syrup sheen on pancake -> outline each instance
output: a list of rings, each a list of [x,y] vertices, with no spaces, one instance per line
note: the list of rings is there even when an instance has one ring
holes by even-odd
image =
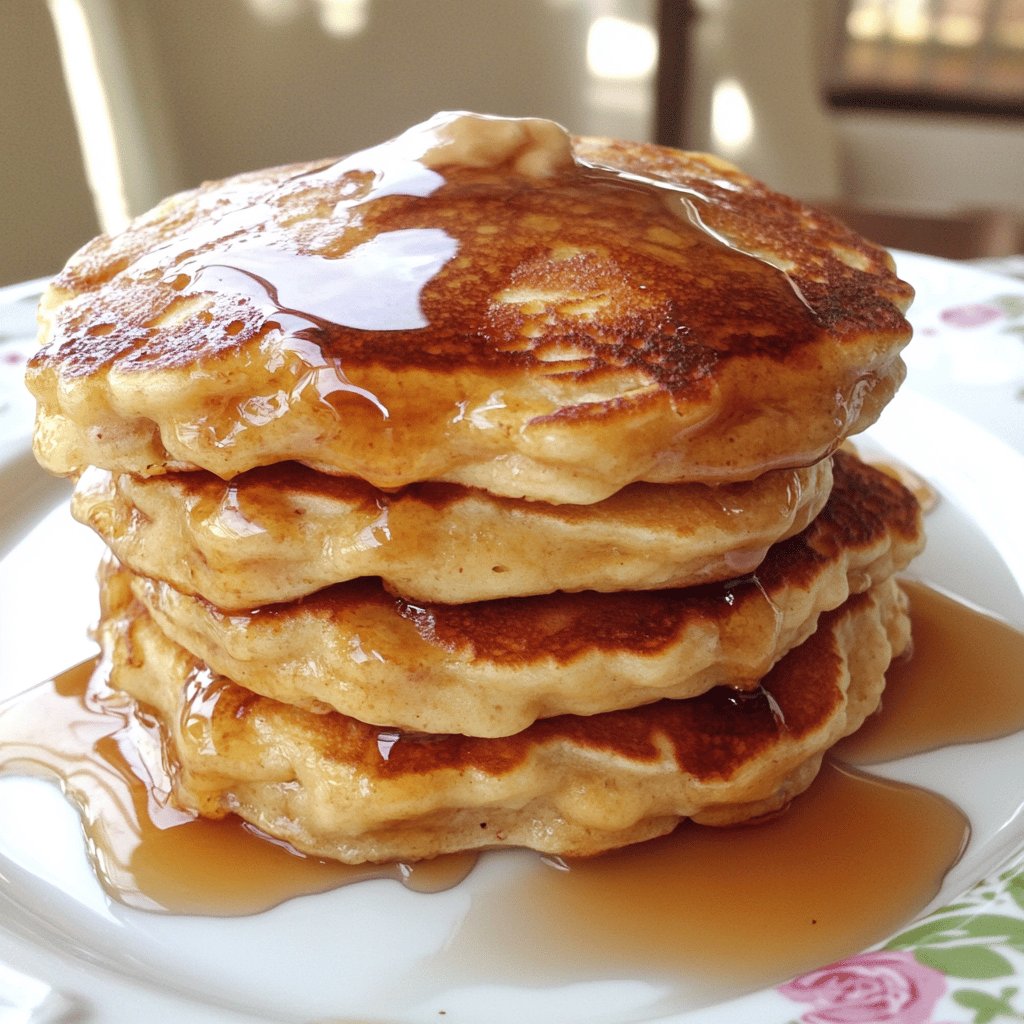
[[[816,964],[872,943],[903,922],[903,916],[863,937],[857,929],[877,926],[877,864],[892,847],[894,827],[907,841],[897,863],[906,866],[905,880],[890,891],[905,894],[924,884],[906,917],[930,900],[951,860],[922,865],[937,832],[931,819],[916,830],[908,827],[905,807],[894,803],[876,830],[843,804],[817,799],[824,791],[821,781],[783,816],[760,822],[758,828],[716,833],[685,827],[671,837],[597,860],[555,863],[561,870],[508,893],[461,931],[455,947],[464,965],[486,924],[518,912],[555,945],[564,934],[565,918],[603,919],[587,950],[601,949],[610,966],[631,950],[647,964],[658,958],[674,964],[674,929],[693,921],[693,934],[706,936],[713,927],[723,948],[717,972],[745,974],[746,966],[755,961],[765,984],[798,968],[777,965],[771,943],[752,937],[749,897],[736,895],[736,887],[749,885],[756,864],[766,864],[760,883],[775,889],[778,860],[799,861],[803,873],[786,893],[796,940],[811,945],[807,962]],[[0,775],[37,774],[55,778],[76,802],[100,879],[112,898],[135,907],[212,915],[244,914],[269,908],[278,900],[352,881],[351,868],[299,856],[246,830],[236,818],[204,822],[164,805],[171,783],[151,779],[135,749],[157,727],[148,712],[107,688],[106,667],[89,662],[0,704]],[[1024,633],[918,582],[904,583],[910,594],[914,636],[928,643],[890,665],[882,708],[856,733],[833,748],[831,756],[844,762],[889,761],[928,749],[997,738],[1024,728],[1024,693],[1013,676],[999,669],[1024,660]],[[808,842],[825,835],[864,843],[873,850],[856,860],[867,866],[858,896],[850,890],[861,876],[842,873],[843,885],[835,882],[836,855],[826,851],[807,867]],[[616,899],[637,895],[654,918],[622,941],[621,920],[602,916],[612,890]],[[826,918],[852,930],[841,949],[825,950],[820,927],[807,930],[807,921]],[[430,862],[392,875],[417,888],[439,889],[444,883],[429,876]],[[790,845],[786,821],[795,815],[806,822]],[[696,886],[722,895],[714,901],[691,899]],[[222,873],[217,864],[242,861],[246,871]],[[779,929],[775,915],[759,918],[758,927]],[[903,791],[873,789],[875,794],[898,795]],[[430,882],[424,886],[418,873],[426,868]],[[738,965],[738,943],[748,943]],[[863,758],[864,738],[873,757]],[[681,856],[690,871],[678,870]]]
[[[834,455],[833,488],[823,510],[802,533],[772,546],[754,573],[712,585],[654,591],[559,593],[458,605],[416,602],[387,593],[377,580],[360,578],[296,600],[231,614],[162,582],[132,575],[129,586],[168,636],[224,675],[265,696],[311,708],[333,708],[362,721],[422,732],[496,736],[517,732],[538,718],[567,713],[588,715],[671,697],[690,698],[720,683],[751,690],[777,659],[813,632],[819,615],[904,568],[924,543],[918,503],[900,483],[843,451]]]
[[[90,468],[77,480],[71,514],[94,529],[124,565],[232,612],[305,597],[328,585],[367,576],[380,577],[388,590],[410,600],[454,604],[555,592],[642,590],[701,585],[754,571],[771,545],[803,530],[822,508],[833,484],[830,458],[809,467],[764,473],[754,481],[717,485],[634,483],[599,503],[583,506],[520,501],[450,484],[423,482],[389,494],[351,477],[330,477],[293,462],[258,468],[226,482],[206,472],[177,473],[145,478]]]
[[[890,658],[905,648],[910,631],[905,599],[892,577],[824,616],[816,632],[774,666],[755,692],[744,694],[723,687],[689,700],[669,701],[588,717],[570,715],[541,720],[517,735],[498,738],[397,734],[336,713],[318,714],[259,696],[220,676],[166,637],[132,595],[123,574],[104,579],[100,640],[111,667],[111,685],[154,709],[167,737],[160,756],[174,763],[175,802],[208,818],[235,812],[262,830],[308,853],[353,863],[426,857],[505,844],[565,855],[588,855],[665,834],[685,816],[706,824],[731,824],[780,809],[812,782],[825,752],[877,707]]]
[[[689,977],[695,957],[707,959],[708,983],[719,1000],[866,947],[903,924],[933,896],[965,837],[966,821],[940,798],[831,767],[786,814],[728,832],[683,826],[671,836],[601,858],[541,863],[516,885],[479,899],[431,969],[446,976],[509,973],[564,982],[568,971],[603,977],[628,968]],[[111,898],[132,906],[181,914],[232,915],[259,912],[277,901],[384,873],[416,888],[453,884],[470,862],[424,862],[398,872],[392,866],[355,868],[302,857],[247,830],[234,817],[213,821],[168,814],[132,747],[154,725],[147,713],[105,688],[104,668],[80,666],[0,706],[0,774],[27,770],[53,776],[78,799],[90,853],[100,861],[99,877]],[[934,735],[939,745],[993,737],[1024,727],[1024,697],[1005,675],[972,660],[979,651],[969,643],[979,613],[915,584],[911,595],[915,635],[923,612],[953,648],[969,653],[953,672],[934,671],[937,663],[912,657],[897,662],[898,680],[889,679],[883,712],[868,723],[892,756],[903,756],[906,727],[917,706],[946,709],[944,728]],[[991,652],[1012,662],[1024,655],[1024,636],[1006,628]],[[586,928],[589,940],[565,962],[565,934]],[[507,942],[508,921],[520,921],[528,942]],[[877,906],[880,870],[891,880],[885,891],[900,896]],[[974,722],[979,704],[1008,711]],[[896,703],[888,696],[895,685],[907,691],[908,704]],[[850,872],[845,863],[853,844],[860,852],[852,859],[864,869]],[[60,732],[39,729],[42,720],[66,724]],[[103,737],[121,734],[121,743],[104,742]],[[504,940],[498,944],[495,923],[500,921]]]
[[[35,451],[56,472],[79,472],[88,464],[145,475],[203,467],[226,479],[255,466],[291,459],[388,489],[427,479],[463,483],[513,497],[577,503],[598,501],[634,480],[715,482],[751,478],[770,468],[813,464],[874,419],[901,380],[909,288],[895,277],[889,257],[833,220],[776,194],[717,158],[640,145],[571,138],[549,122],[443,114],[391,142],[338,161],[246,174],[172,198],[117,236],[97,239],[71,260],[42,303],[43,347],[30,363],[27,382],[39,400]]]

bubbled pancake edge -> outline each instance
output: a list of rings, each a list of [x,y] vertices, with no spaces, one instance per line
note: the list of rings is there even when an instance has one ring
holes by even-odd
[[[72,499],[72,516],[94,529],[124,565],[231,612],[302,598],[331,584],[365,576],[381,577],[387,590],[416,601],[455,604],[557,591],[657,589],[705,584],[753,570],[771,544],[801,531],[819,512],[832,486],[830,461],[805,469],[766,474],[752,482],[725,486],[636,484],[593,506],[570,506],[518,501],[446,484],[426,483],[390,495],[352,478],[330,478],[293,463],[255,469],[227,484],[204,472],[142,479],[90,468],[79,478]]]
[[[669,697],[690,697],[722,682],[750,687],[779,657],[813,631],[818,615],[903,568],[924,544],[919,509],[912,494],[887,475],[842,452],[835,459],[835,485],[823,512],[802,534],[773,546],[754,575],[705,587],[647,592],[558,594],[448,606],[415,603],[389,594],[372,578],[335,586],[298,601],[231,615],[158,582],[134,575],[130,586],[167,634],[217,670],[256,691],[303,706],[334,708],[362,720],[428,732],[458,731],[488,737],[516,732],[537,718],[565,713],[592,714]]]

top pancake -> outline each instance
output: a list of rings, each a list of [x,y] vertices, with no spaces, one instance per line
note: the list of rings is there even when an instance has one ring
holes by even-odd
[[[41,303],[42,348],[30,362],[27,382],[39,401],[35,451],[57,473],[79,473],[88,464],[145,476],[199,467],[227,479],[253,467],[292,459],[329,474],[355,476],[385,490],[428,479],[466,484],[506,496],[572,503],[599,501],[628,483],[749,480],[767,469],[812,464],[875,419],[902,379],[910,288],[895,276],[888,256],[833,220],[773,192],[717,158],[645,145],[575,139],[548,121],[441,115],[385,144],[340,160],[249,173],[173,197],[114,237],[101,237],[77,253]]]

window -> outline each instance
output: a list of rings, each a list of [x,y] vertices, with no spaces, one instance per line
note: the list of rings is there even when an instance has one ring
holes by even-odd
[[[828,98],[835,106],[876,107],[998,115],[1024,118],[1024,0],[845,0],[837,20],[840,58],[826,85]]]

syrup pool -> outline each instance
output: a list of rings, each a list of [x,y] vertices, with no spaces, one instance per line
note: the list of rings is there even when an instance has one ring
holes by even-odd
[[[288,899],[372,878],[393,878],[414,891],[431,892],[449,888],[467,875],[476,859],[471,855],[444,857],[428,863],[349,866],[303,855],[286,844],[263,836],[235,817],[218,820],[201,819],[175,808],[169,799],[170,779],[150,773],[161,758],[139,756],[146,747],[160,747],[157,724],[129,699],[107,688],[103,663],[85,662],[0,706],[0,773],[27,773],[55,779],[78,810],[86,836],[86,850],[99,881],[110,896],[125,905],[151,911],[228,916],[257,913]]]
[[[695,976],[700,1002],[754,988],[877,942],[928,904],[964,847],[969,831],[966,817],[948,801],[925,790],[873,778],[832,759],[809,792],[772,820],[725,831],[684,825],[671,836],[598,858],[568,862],[538,857],[514,885],[479,892],[430,968],[450,980],[484,976],[496,983],[528,977],[539,983],[633,974]],[[229,818],[220,822],[198,821],[168,806],[168,779],[151,777],[145,767],[160,761],[138,753],[159,740],[155,722],[106,687],[103,667],[86,663],[0,706],[0,772],[40,774],[57,780],[79,810],[96,874],[111,897],[134,907],[173,913],[225,916],[252,913],[300,895],[321,892],[368,878],[390,878],[424,892],[456,885],[474,866],[469,855],[408,867],[354,869],[305,857]],[[893,667],[884,709],[870,725],[873,738],[867,753],[848,740],[836,758],[879,761],[926,747],[993,737],[1024,728],[1024,696],[1015,675],[994,669],[1024,663],[1024,634],[921,584],[910,584],[918,653]],[[922,733],[920,707],[944,708]],[[493,941],[498,921],[503,941]]]
[[[1024,729],[1024,688],[1021,671],[1024,664],[1024,634],[1000,619],[964,604],[953,596],[915,581],[903,583],[911,602],[913,626],[913,655],[896,660],[888,672],[882,710],[837,748],[837,756],[855,765],[870,765],[958,743],[964,743],[994,739]]]

